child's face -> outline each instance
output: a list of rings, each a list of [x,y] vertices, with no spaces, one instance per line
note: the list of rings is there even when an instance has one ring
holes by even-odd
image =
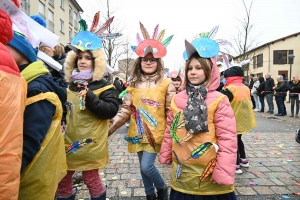
[[[150,53],[145,56],[147,57],[141,58],[141,67],[144,74],[149,75],[154,74],[157,70],[158,62],[157,64],[157,59],[153,57],[154,56]]]
[[[179,88],[181,85],[181,81],[176,79],[172,79],[172,80],[174,84],[175,88]]]
[[[78,58],[77,63],[78,69],[80,72],[85,71],[92,69],[93,69],[93,67],[92,54],[89,52],[82,52],[82,51],[78,53]]]
[[[198,85],[204,82],[206,79],[204,71],[200,63],[197,59],[193,58],[192,59],[188,67],[187,77],[190,83],[194,85]]]

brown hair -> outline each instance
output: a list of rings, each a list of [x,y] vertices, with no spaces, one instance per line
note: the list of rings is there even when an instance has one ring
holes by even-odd
[[[192,59],[195,58],[200,64],[204,71],[204,72],[206,79],[203,85],[207,86],[209,85],[211,80],[211,76],[212,66],[213,66],[211,60],[208,58],[204,58],[200,57],[198,53],[194,53],[186,62],[185,67],[185,77],[183,85],[183,86],[185,89],[189,81],[188,78],[187,73],[188,75],[188,69]]]
[[[130,84],[131,85],[134,87],[137,82],[141,81],[141,75],[143,74],[141,66],[141,57],[138,57],[135,61],[131,75]],[[157,75],[155,81],[156,82],[160,80],[163,76],[163,72],[164,68],[162,59],[160,58],[158,58],[157,61],[157,71],[156,69]]]
[[[255,82],[258,81],[258,77],[253,77],[253,81]]]
[[[57,57],[61,55],[60,54],[66,53],[65,52],[64,47],[60,45],[56,45],[54,48],[55,52],[54,50],[54,57],[57,56]]]

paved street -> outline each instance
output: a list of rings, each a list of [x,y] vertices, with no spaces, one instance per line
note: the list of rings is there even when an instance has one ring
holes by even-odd
[[[243,137],[246,149],[246,153],[251,165],[250,169],[243,169],[243,174],[236,175],[235,188],[239,199],[255,199],[260,200],[271,199],[300,199],[300,165],[300,144],[296,143],[294,139],[296,129],[300,127],[300,118],[290,118],[289,116],[279,117],[265,113],[256,113],[257,127]],[[141,177],[139,173],[139,167],[137,155],[127,153],[127,145],[124,139],[127,129],[123,127],[109,139],[110,163],[106,168],[100,171],[101,178],[107,185],[108,199],[112,200],[123,199],[145,199]],[[170,183],[170,167],[157,163],[158,167],[167,183]],[[78,192],[77,199],[85,199],[89,197],[87,188],[83,185]],[[289,103],[286,108],[289,110]]]

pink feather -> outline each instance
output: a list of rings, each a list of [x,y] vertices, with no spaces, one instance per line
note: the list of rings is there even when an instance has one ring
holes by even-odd
[[[139,33],[136,34],[137,44],[140,44],[142,41],[141,37],[140,37]]]
[[[152,38],[153,39],[157,40],[156,39],[158,34],[159,24],[157,24],[154,29],[153,35]]]

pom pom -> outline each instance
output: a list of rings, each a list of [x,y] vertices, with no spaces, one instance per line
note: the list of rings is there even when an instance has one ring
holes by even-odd
[[[31,15],[30,17],[42,26],[46,28],[47,25],[45,19],[39,15]]]

